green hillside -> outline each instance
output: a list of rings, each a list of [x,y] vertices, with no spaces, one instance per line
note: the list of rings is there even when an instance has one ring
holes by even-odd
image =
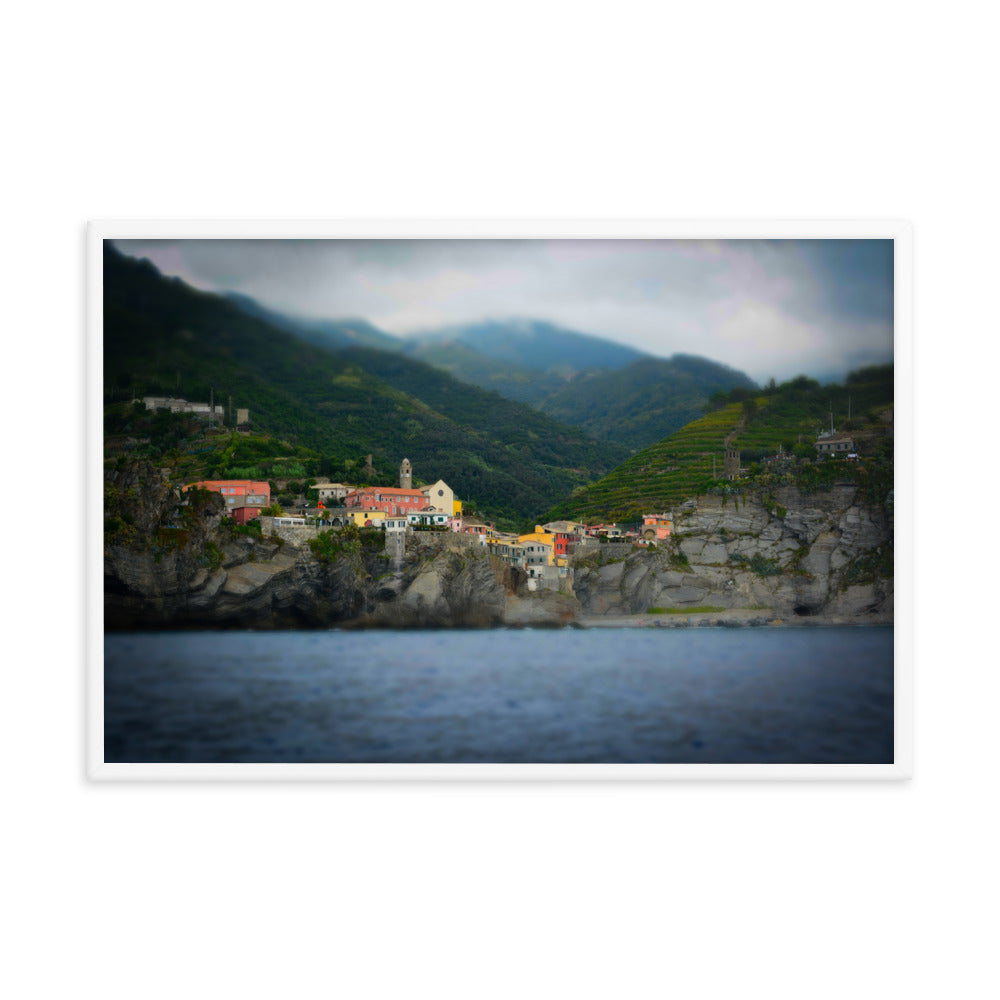
[[[392,482],[403,456],[412,459],[416,478],[446,480],[459,496],[502,525],[521,525],[577,486],[600,477],[621,460],[623,450],[591,438],[546,416],[399,355],[363,350],[338,352],[303,340],[239,309],[223,297],[197,291],[177,279],[165,279],[150,263],[125,257],[109,246],[104,253],[104,397],[107,407],[147,395],[174,395],[207,403],[212,392],[216,403],[249,408],[253,429],[265,440],[285,442],[316,473],[355,482],[365,455],[370,453],[383,482]],[[219,469],[251,468],[268,457],[249,454],[249,442],[236,441]],[[121,414],[113,433],[129,434]],[[183,451],[191,439],[180,436],[174,444]],[[364,366],[384,372],[384,378]]]
[[[713,395],[710,412],[654,445],[639,452],[597,483],[577,488],[571,496],[543,515],[545,520],[569,518],[591,523],[606,521],[634,522],[646,513],[670,509],[690,497],[720,486],[726,440],[739,450],[745,485],[774,476],[767,461],[780,451],[792,457],[782,467],[784,480],[813,486],[833,477],[852,479],[870,487],[877,481],[880,489],[891,488],[892,450],[891,424],[883,418],[893,404],[893,366],[879,366],[852,373],[844,385],[824,385],[804,377],[754,393],[741,388]],[[829,428],[831,408],[837,430],[851,431],[858,443],[862,462],[816,462],[815,440],[818,433]]]
[[[642,353],[634,348],[600,337],[572,330],[544,321],[528,319],[490,320],[417,334],[410,340],[423,343],[459,343],[491,359],[519,369],[527,368],[545,372],[553,372],[565,376],[588,369],[609,369],[622,367],[642,357]]]
[[[536,406],[566,383],[565,376],[490,357],[459,341],[423,340],[405,341],[404,354],[444,370],[463,381],[498,393],[506,398]]]
[[[756,388],[755,383],[743,373],[700,357],[676,355],[668,359],[644,358],[617,370],[582,373],[540,403],[542,411],[560,421],[578,426],[596,438],[619,443],[633,449],[645,448],[678,430],[701,415],[709,398],[718,391],[728,391],[736,387]]]
[[[593,438],[618,444],[633,452],[654,443],[699,416],[712,393],[740,387],[755,388],[755,383],[743,373],[701,357],[677,354],[668,359],[646,356],[621,344],[536,321],[483,322],[400,339],[390,336],[363,320],[308,320],[275,311],[240,293],[225,296],[245,313],[327,349],[374,348],[381,352],[396,352],[446,372],[461,381],[499,394],[507,399],[531,405],[561,423],[577,426]]]
[[[356,346],[370,347],[382,350],[400,350],[403,342],[362,319],[325,320],[296,317],[266,307],[249,296],[230,292],[225,297],[247,314],[263,320],[272,326],[293,333],[318,346],[335,349]]]

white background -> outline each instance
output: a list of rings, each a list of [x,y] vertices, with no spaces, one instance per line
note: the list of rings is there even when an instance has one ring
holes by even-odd
[[[2,988],[9,997],[197,998],[348,997],[789,997],[985,996],[996,984],[986,957],[996,943],[996,676],[994,544],[997,217],[994,29],[988,5],[716,3],[295,4],[23,5],[5,14],[3,203],[6,652],[0,720],[5,782]],[[915,226],[916,772],[911,783],[615,786],[92,786],[83,779],[83,427],[84,225],[89,218],[333,218],[343,217],[904,218]]]

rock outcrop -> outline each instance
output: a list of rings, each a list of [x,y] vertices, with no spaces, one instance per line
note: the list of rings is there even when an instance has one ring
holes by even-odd
[[[364,551],[324,563],[306,547],[280,546],[268,542],[226,545],[220,565],[207,568],[195,553],[173,554],[158,559],[154,553],[109,548],[105,557],[105,622],[107,628],[208,627],[301,628],[341,626],[350,627],[485,627],[501,622],[506,598],[488,557],[477,545],[461,552],[429,542],[412,545],[395,573],[382,551]]]
[[[765,499],[705,497],[684,504],[669,541],[649,550],[599,546],[575,555],[565,591],[528,590],[524,573],[496,561],[471,536],[411,533],[402,559],[392,559],[380,535],[340,536],[329,549],[315,553],[307,542],[243,533],[222,516],[221,498],[212,494],[182,501],[156,469],[129,467],[106,476],[105,623],[108,629],[160,628],[485,627],[504,624],[516,627],[558,626],[588,619],[615,620],[664,612],[659,623],[678,623],[684,614],[721,614],[725,623],[813,621],[891,623],[893,614],[891,510],[861,504],[855,486],[846,485],[806,496],[788,487]]]
[[[676,612],[703,607],[719,611],[755,610],[772,619],[814,617],[888,624],[893,614],[891,510],[873,509],[859,503],[855,485],[845,485],[808,496],[788,487],[767,500],[706,496],[687,504],[668,543],[656,550],[640,551],[612,561],[602,560],[600,550],[580,560],[575,568],[573,589],[585,616],[644,614],[653,608]]]
[[[223,516],[222,497],[212,494],[181,498],[158,471],[139,462],[108,471],[105,478],[104,604],[106,629],[209,627],[271,628],[294,627],[481,627],[501,623],[505,607],[503,575],[498,576],[485,550],[471,537],[417,533],[410,537],[402,560],[392,560],[379,534],[352,537],[349,545],[316,554],[308,544],[244,533]]]

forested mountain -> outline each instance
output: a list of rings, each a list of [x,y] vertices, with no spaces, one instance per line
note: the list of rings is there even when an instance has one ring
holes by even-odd
[[[698,417],[712,392],[756,385],[746,374],[701,357],[677,354],[668,359],[653,357],[608,340],[534,320],[492,321],[431,331],[405,338],[395,338],[363,320],[304,320],[272,310],[241,294],[227,297],[248,313],[320,346],[340,350],[358,346],[402,353],[408,358],[420,360],[467,383],[496,392],[510,400],[527,403],[561,422],[577,426],[596,438],[622,445],[634,451],[652,444]]]
[[[149,394],[181,396],[190,400],[214,402],[249,408],[253,427],[316,454],[316,470],[354,482],[365,455],[370,453],[383,482],[390,483],[403,456],[412,459],[415,478],[430,481],[440,477],[487,516],[506,524],[522,524],[578,486],[598,478],[619,462],[626,452],[618,446],[601,442],[536,411],[460,381],[406,357],[361,348],[339,351],[312,343],[249,313],[224,297],[195,290],[178,279],[164,278],[151,263],[126,257],[106,244],[104,255],[104,399],[108,405]],[[227,462],[240,465],[242,444],[236,435]]]
[[[542,411],[563,422],[578,426],[597,438],[640,449],[667,436],[701,415],[707,401],[714,393],[740,387],[751,389],[757,385],[745,374],[703,358],[678,354],[669,359],[643,358],[617,370],[582,373],[540,403]]]
[[[481,323],[435,331],[404,340],[403,351],[448,371],[464,381],[492,389],[509,398],[532,404],[560,421],[578,426],[599,439],[616,442],[635,450],[655,442],[699,416],[711,393],[741,387],[752,388],[756,384],[745,374],[707,359],[689,355],[675,355],[668,359],[653,357],[610,341],[536,321]]]
[[[384,350],[401,350],[402,340],[379,329],[364,319],[344,319],[338,320],[303,318],[294,316],[268,308],[250,297],[239,293],[227,293],[225,297],[247,314],[263,320],[271,325],[296,335],[318,346],[335,349],[357,346],[369,347]]]
[[[423,332],[410,338],[411,344],[460,344],[492,359],[518,368],[557,373],[566,376],[588,369],[622,367],[643,356],[641,351],[606,339],[574,331],[544,321],[524,319],[504,321],[488,321]]]
[[[463,381],[498,393],[506,398],[536,406],[566,384],[566,375],[548,371],[543,371],[518,363],[499,360],[482,353],[462,342],[442,340],[408,340],[404,341],[403,350],[407,355],[446,371]]]
[[[511,320],[482,322],[424,332],[405,338],[402,349],[409,355],[444,369],[463,381],[496,391],[509,398],[539,407],[581,373],[610,370],[630,364],[643,356],[640,351],[608,340],[535,320]]]

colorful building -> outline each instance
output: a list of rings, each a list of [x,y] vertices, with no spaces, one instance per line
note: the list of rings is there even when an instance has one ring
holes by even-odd
[[[474,517],[461,518],[459,529],[460,533],[477,535],[484,541],[491,532],[493,528]]]
[[[556,565],[555,537],[552,533],[536,530],[535,532],[524,534],[518,536],[518,543],[522,548],[524,555],[524,565],[528,572],[529,576],[544,576],[544,568]]]
[[[443,480],[438,480],[434,484],[420,488],[425,500],[425,505],[434,507],[444,511],[451,516],[460,516],[462,509],[462,502],[456,499],[453,491]]]
[[[449,515],[443,511],[433,507],[428,507],[419,511],[408,513],[406,516],[410,526],[443,527],[448,528],[449,519]]]
[[[258,506],[245,506],[243,507],[236,507],[232,509],[231,513],[233,520],[236,524],[245,524],[251,520],[259,516],[262,508]]]
[[[560,521],[562,522],[552,522],[542,526],[536,525],[535,531],[552,535],[554,554],[558,556],[567,556],[569,542],[578,540],[580,536],[573,529],[575,522]]]
[[[407,515],[428,506],[422,490],[372,486],[361,488],[348,493],[344,498],[344,505],[349,511],[353,509],[380,510],[389,515]]]
[[[183,491],[200,488],[219,493],[224,497],[229,514],[237,507],[265,507],[270,505],[270,483],[247,480],[211,480],[192,483],[183,487]]]
[[[378,509],[350,509],[344,516],[344,523],[351,521],[358,527],[379,527],[384,520],[389,516],[384,510]]]
[[[672,528],[672,519],[667,513],[661,514],[648,514],[643,516],[643,526],[641,535],[646,541],[665,540],[670,536]]]

